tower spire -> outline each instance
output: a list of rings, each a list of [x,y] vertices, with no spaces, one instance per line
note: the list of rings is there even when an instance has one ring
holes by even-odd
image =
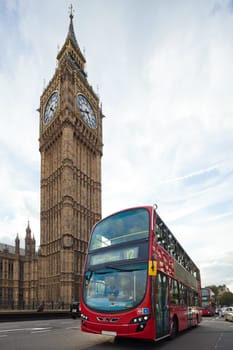
[[[77,40],[75,34],[73,24],[74,10],[72,4],[71,4],[69,8],[70,12],[70,16],[69,14],[70,20],[69,29],[68,31],[67,40],[70,39],[73,43],[75,47],[79,48]]]
[[[86,61],[79,47],[78,42],[76,38],[73,24],[74,10],[72,4],[71,4],[69,8],[69,13],[70,21],[69,25],[68,32],[65,42],[61,49],[57,55],[58,63],[58,67],[63,58],[69,56],[69,60],[71,57],[71,60],[76,60],[77,65],[85,77],[86,77],[86,73],[84,72],[84,68]]]
[[[70,19],[72,17],[73,19],[73,13],[74,11],[72,3],[69,8],[70,12]]]

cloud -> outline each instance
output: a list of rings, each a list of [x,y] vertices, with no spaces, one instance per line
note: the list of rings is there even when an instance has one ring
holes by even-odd
[[[229,250],[223,253],[222,253],[220,249],[219,254],[213,256],[213,255],[208,258],[208,261],[205,260],[199,261],[200,267],[201,265],[202,272],[205,276],[209,276],[205,279],[205,285],[210,285],[214,284],[218,286],[219,285],[223,285],[225,284],[232,292],[233,290],[233,278],[232,271],[233,261],[232,252],[233,251]]]
[[[163,183],[174,182],[184,180],[195,177],[201,175],[208,173],[208,174],[214,172],[212,171],[217,169],[216,165],[209,167],[208,168],[199,170],[195,172],[172,179],[168,179],[161,182],[163,185]]]
[[[231,78],[233,71],[233,36],[232,3],[228,1],[186,1],[120,0],[116,2],[105,0],[80,0],[74,16],[75,33],[81,50],[84,46],[87,63],[88,81],[99,94],[105,117],[103,123],[104,146],[102,164],[102,212],[104,216],[122,208],[137,205],[158,203],[158,212],[195,262],[200,262],[203,274],[203,283],[215,281],[212,258],[218,254],[220,236],[222,257],[217,262],[224,262],[233,245],[232,231],[233,175],[232,104],[233,82]],[[0,2],[0,37],[2,50],[0,56],[0,160],[3,165],[0,170],[0,241],[13,242],[17,232],[24,237],[28,219],[39,245],[40,159],[38,139],[39,133],[38,107],[43,89],[54,73],[58,48],[65,42],[69,23],[68,10],[70,0],[58,0],[55,8],[53,1],[12,1]],[[227,263],[222,267],[226,274],[222,274],[226,280],[231,278]]]

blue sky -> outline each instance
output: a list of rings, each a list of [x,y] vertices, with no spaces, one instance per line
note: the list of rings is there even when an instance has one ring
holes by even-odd
[[[137,205],[157,203],[159,213],[191,257],[201,269],[203,284],[225,284],[233,290],[233,102],[233,2],[226,0],[142,0],[73,0],[75,33],[80,47],[85,54],[87,64],[88,80],[98,94],[103,105],[104,121],[104,152],[102,162],[102,212],[104,216],[120,209]],[[1,44],[0,63],[0,192],[0,243],[13,244],[18,232],[23,247],[26,227],[28,219],[38,245],[40,234],[39,220],[40,212],[40,159],[38,139],[39,133],[39,116],[37,110],[42,92],[54,73],[58,48],[63,45],[68,31],[70,0],[57,0],[55,6],[52,0],[0,0],[0,40]]]

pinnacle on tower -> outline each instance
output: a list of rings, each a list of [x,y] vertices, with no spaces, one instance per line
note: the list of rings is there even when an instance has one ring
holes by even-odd
[[[31,240],[31,230],[30,225],[28,220],[28,225],[26,229],[26,238],[30,238]]]

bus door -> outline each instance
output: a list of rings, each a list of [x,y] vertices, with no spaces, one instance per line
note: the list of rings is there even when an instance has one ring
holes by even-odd
[[[156,289],[155,298],[156,306],[155,310],[156,330],[156,338],[158,338],[169,334],[170,330],[169,314],[168,295],[168,281],[169,283],[168,277],[160,272],[159,271],[156,277],[156,286],[155,291]]]

